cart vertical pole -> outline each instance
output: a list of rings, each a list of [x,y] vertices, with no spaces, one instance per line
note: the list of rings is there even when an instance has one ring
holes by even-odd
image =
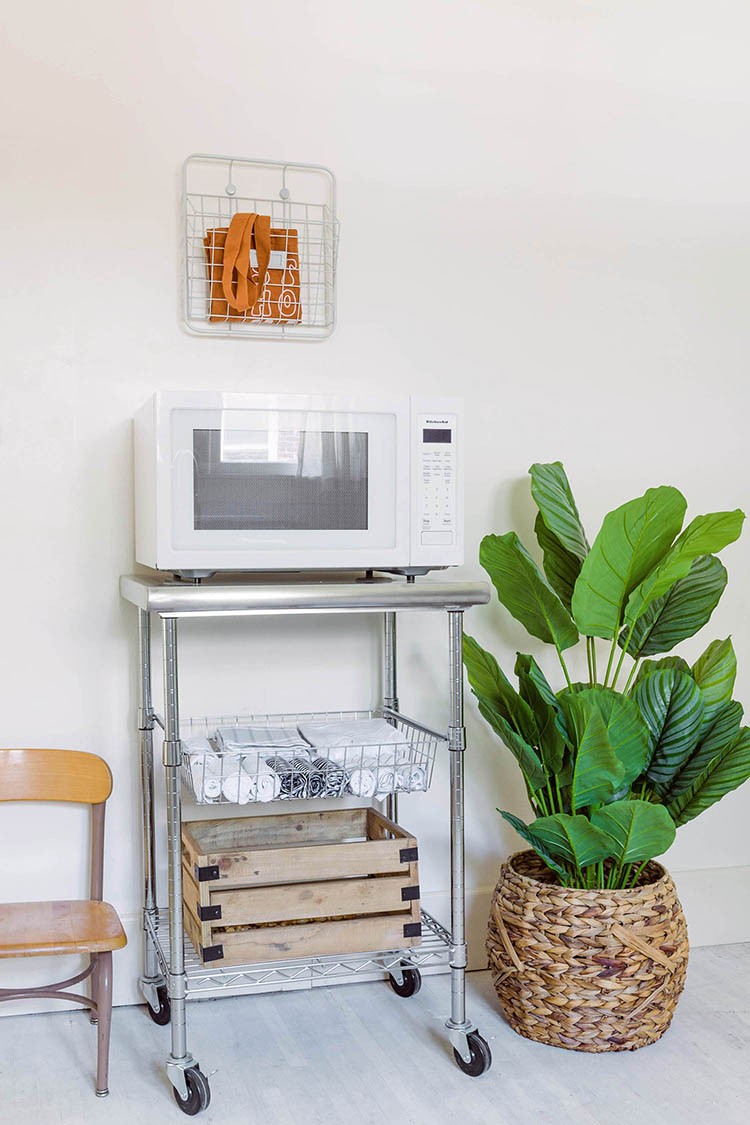
[[[168,1076],[183,1098],[188,1097],[184,1071],[195,1064],[187,1052],[186,1011],[186,976],[184,966],[184,941],[182,907],[181,830],[181,801],[180,776],[181,754],[179,730],[178,674],[177,659],[177,623],[175,618],[163,618],[163,659],[165,714],[165,735],[163,757],[166,779],[170,960],[168,979],[168,990],[171,1006],[171,1055],[167,1065]]]
[[[465,928],[465,891],[464,828],[464,757],[465,744],[462,647],[463,641],[463,611],[448,610],[449,638],[450,709],[449,730],[451,827],[451,1006],[450,1027],[457,1029],[466,1027],[465,974],[467,959]]]
[[[154,726],[151,687],[151,641],[150,618],[148,611],[138,610],[139,663],[138,692],[138,722],[141,766],[144,896],[144,974],[141,985],[147,999],[155,1011],[158,1006],[155,993],[156,986],[162,983],[151,934],[158,926],[156,879],[154,813],[153,731]]]
[[[400,710],[397,692],[397,637],[396,612],[389,611],[384,614],[383,683],[383,706],[396,711]],[[395,792],[388,795],[386,802],[386,814],[392,821],[397,822],[398,818],[398,797]]]

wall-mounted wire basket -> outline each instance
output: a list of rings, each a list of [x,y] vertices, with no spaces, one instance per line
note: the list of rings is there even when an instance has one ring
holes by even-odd
[[[326,339],[335,327],[337,234],[335,176],[324,166],[243,159],[195,153],[186,159],[183,169],[184,239],[183,321],[190,332],[204,335],[306,340]],[[259,302],[246,314],[232,311],[217,298],[221,283],[220,239],[237,213],[251,213],[270,217],[271,237],[270,271]],[[257,252],[252,250],[251,266],[257,266]]]
[[[446,742],[445,737],[391,710],[375,710],[273,715],[239,715],[186,719],[181,725],[183,782],[197,804],[243,804],[284,800],[353,796],[363,799],[382,799],[392,792],[425,792],[430,786],[437,746]],[[325,735],[327,731],[338,733],[342,726],[348,732],[339,745]],[[378,741],[371,734],[374,720],[382,721],[382,733]],[[271,740],[261,737],[264,730],[275,732]]]

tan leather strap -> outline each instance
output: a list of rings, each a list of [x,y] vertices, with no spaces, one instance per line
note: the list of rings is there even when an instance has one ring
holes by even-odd
[[[228,229],[223,256],[222,279],[222,290],[229,307],[238,312],[246,312],[256,304],[264,289],[270,258],[270,216],[239,212],[233,216]],[[257,256],[257,280],[253,280],[250,258],[253,241]]]

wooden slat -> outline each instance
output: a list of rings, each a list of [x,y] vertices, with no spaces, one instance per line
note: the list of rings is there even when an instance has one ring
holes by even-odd
[[[223,944],[224,958],[215,964],[259,963],[288,958],[367,952],[371,950],[407,948],[415,944],[416,939],[403,938],[404,915],[363,919],[261,928],[255,931],[244,931],[232,934],[216,934],[215,941]]]
[[[252,848],[256,850],[294,845],[299,846],[326,842],[335,843],[347,840],[366,838],[367,809],[343,809],[321,812],[288,814],[187,822],[183,823],[183,841],[193,864],[210,854],[238,849]]]
[[[53,749],[1,749],[0,754],[0,801],[20,801],[24,800],[74,802],[97,804],[105,802],[112,791],[112,775],[105,761],[96,755],[81,751]]]
[[[225,854],[210,854],[206,857],[209,866],[216,865],[219,869],[219,883],[212,882],[212,888],[232,886],[248,886],[273,883],[297,883],[305,881],[327,880],[372,874],[408,873],[409,863],[401,863],[399,854],[406,841],[402,840],[384,840],[331,845],[310,846],[299,848],[283,848]]]
[[[89,900],[76,900],[1,904],[0,909],[0,958],[100,952],[122,948],[126,945],[126,937],[116,912],[108,903]]]
[[[402,900],[402,890],[410,884],[410,876],[339,880],[268,887],[244,888],[234,890],[216,890],[211,893],[211,904],[221,906],[221,920],[213,923],[214,929],[222,926],[252,923],[311,919],[352,914],[403,913],[405,920],[409,920],[411,913],[411,902]]]

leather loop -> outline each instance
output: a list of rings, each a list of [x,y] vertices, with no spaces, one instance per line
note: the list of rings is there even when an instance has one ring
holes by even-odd
[[[270,216],[239,212],[232,217],[228,230],[223,256],[222,279],[222,291],[229,307],[238,312],[245,312],[253,308],[262,295],[265,286],[270,259]],[[251,251],[254,247],[257,255],[257,275],[254,281],[251,261]]]

